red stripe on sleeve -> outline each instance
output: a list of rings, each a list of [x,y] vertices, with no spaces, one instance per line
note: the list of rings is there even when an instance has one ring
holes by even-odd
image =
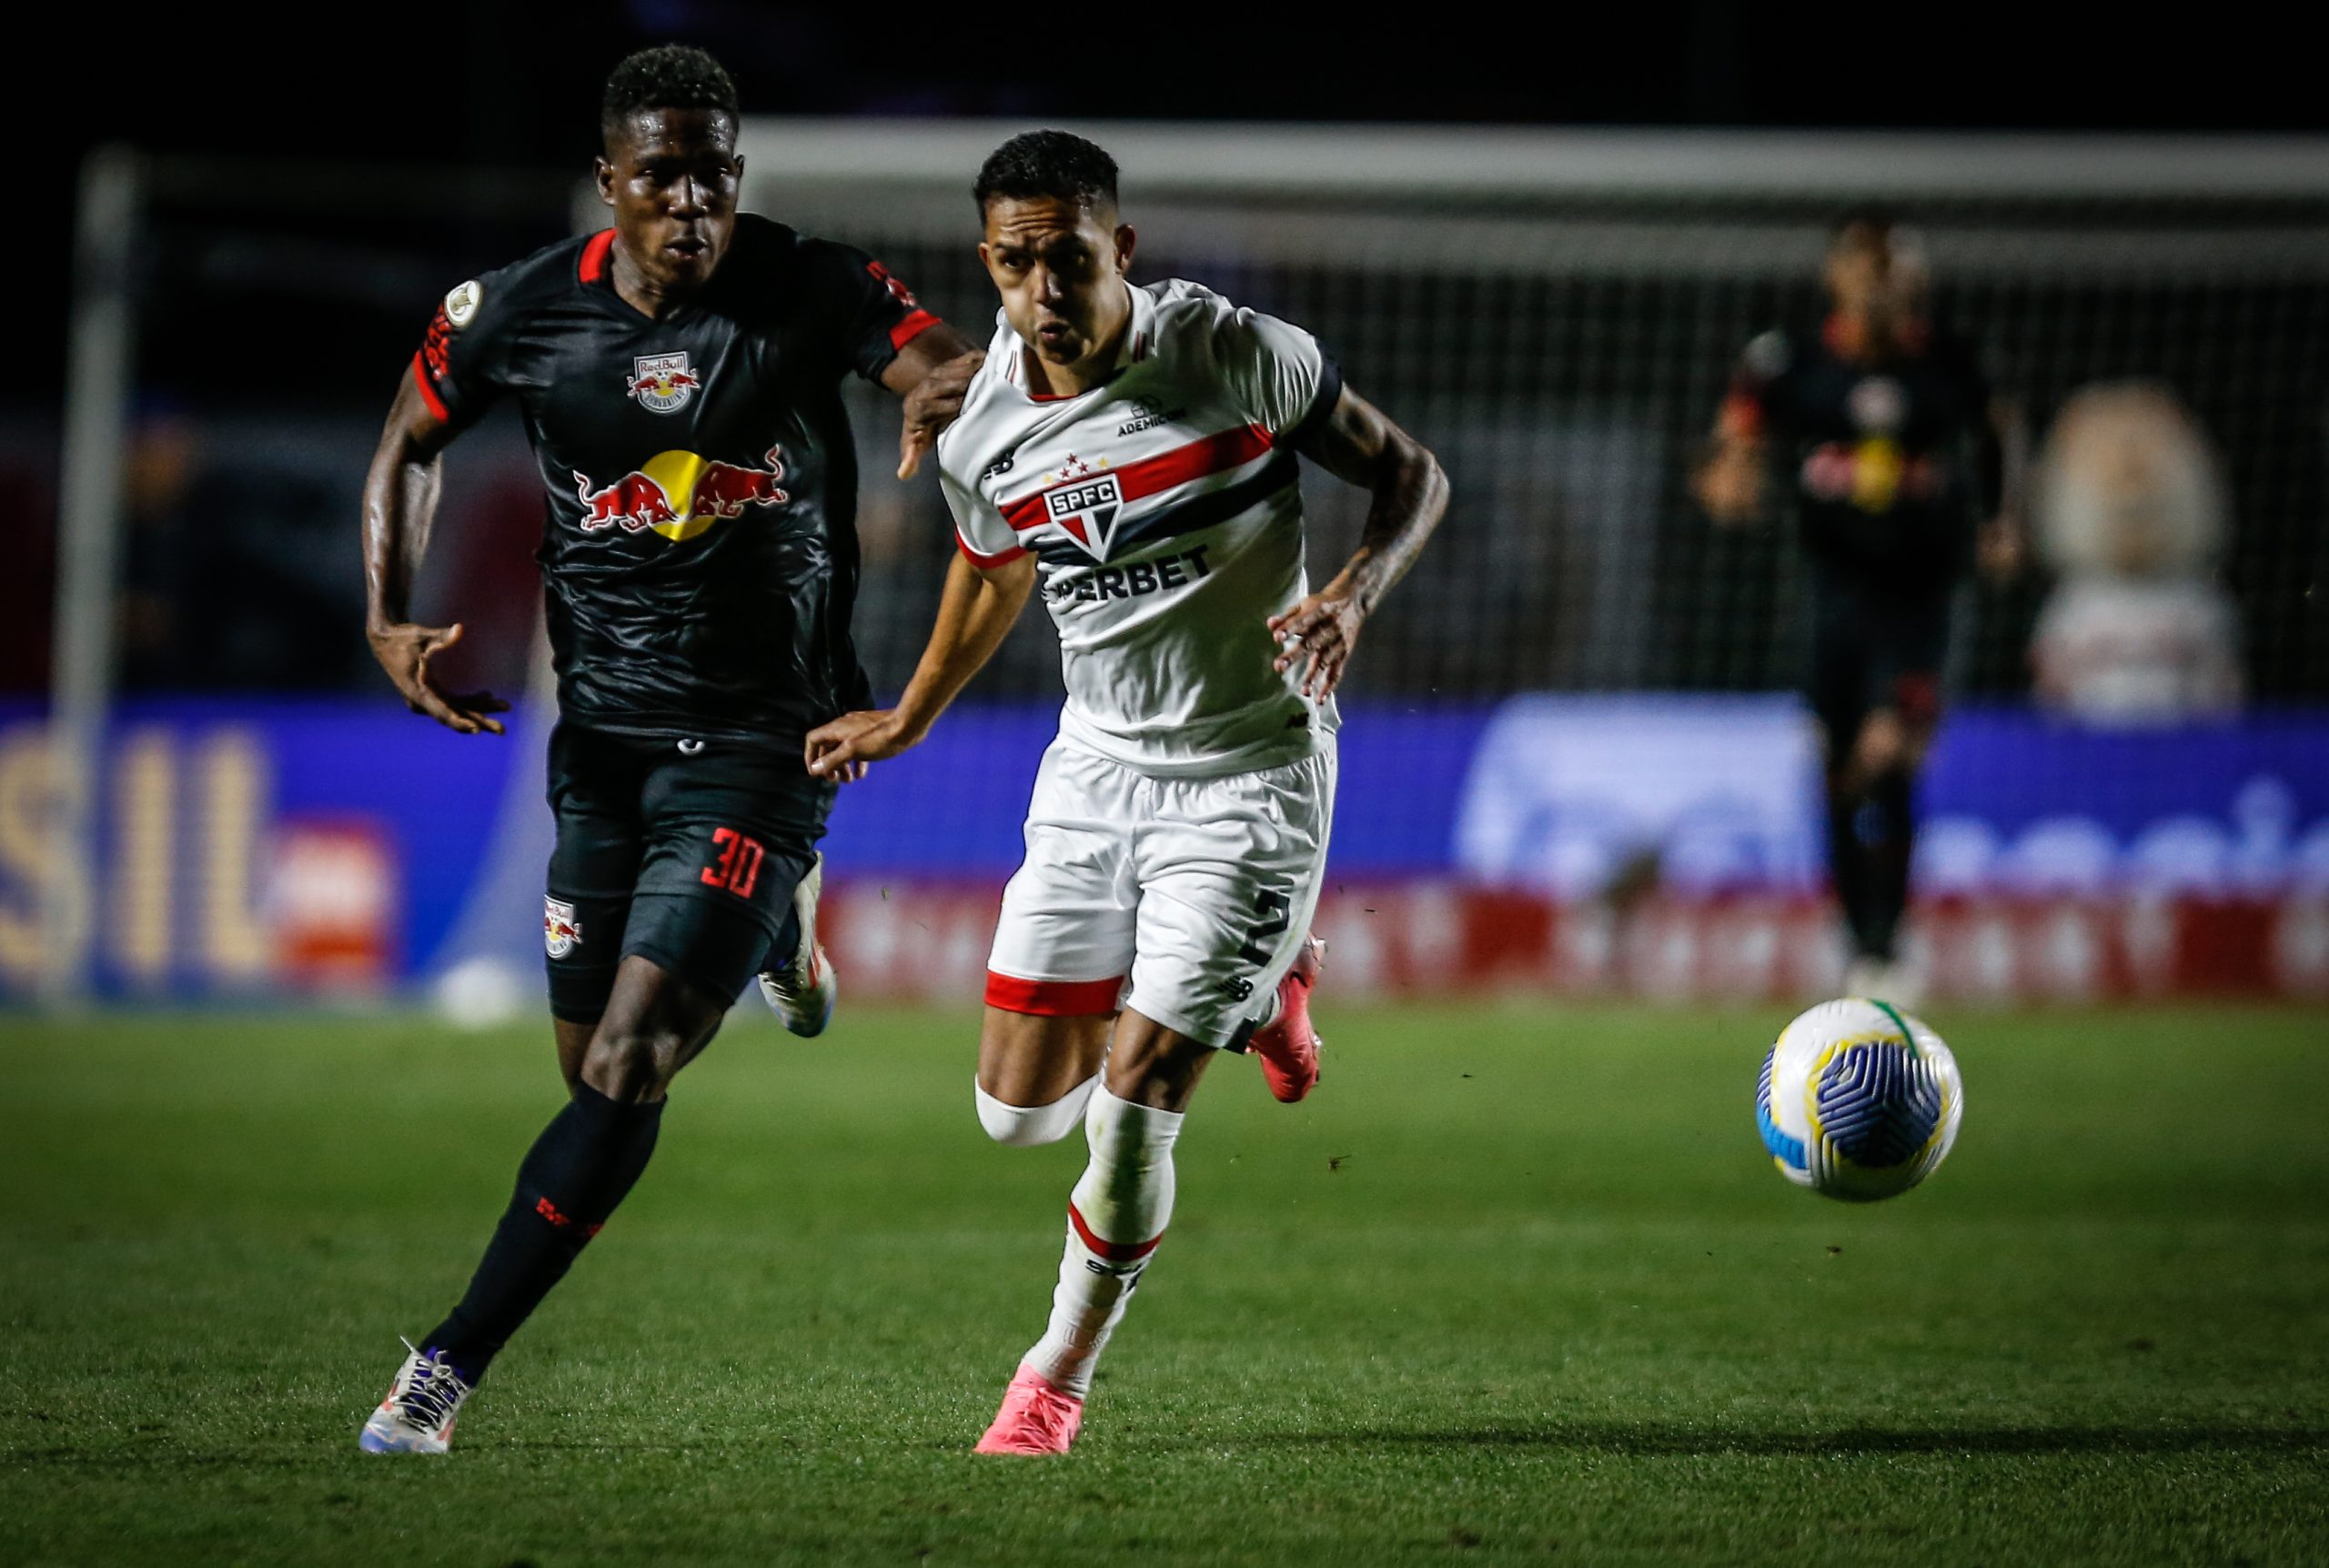
[[[955,536],[957,546],[962,554],[981,570],[993,570],[1026,554],[1024,548],[1014,546],[1000,553],[990,555],[975,549],[958,530]]]
[[[1764,408],[1759,399],[1746,391],[1734,391],[1728,396],[1721,407],[1718,422],[1719,429],[1724,436],[1741,437],[1761,434],[1765,422]]]
[[[1124,977],[1086,981],[1051,981],[1028,980],[989,971],[985,990],[985,1004],[1004,1010],[1036,1016],[1073,1016],[1115,1012]]]
[[[917,337],[939,324],[940,318],[926,310],[916,308],[891,327],[889,336],[893,349],[901,350]]]
[[[615,236],[615,230],[609,228],[593,235],[581,254],[579,275],[580,282],[593,285],[602,280],[607,271],[609,256]]]
[[[449,412],[427,375],[421,352],[416,352],[412,363],[412,374],[414,381],[425,403],[432,414],[441,423],[451,424]]]
[[[1124,501],[1130,501],[1242,466],[1269,452],[1275,444],[1271,433],[1257,424],[1229,429],[1121,467],[1099,471],[1114,476]],[[1047,520],[1042,490],[1003,505],[1003,513],[1014,530],[1024,531]]]
[[[1023,531],[1037,527],[1045,520],[1045,510],[1042,492],[1037,492],[1003,506],[1002,510],[1005,519],[1015,531]]]
[[[1136,1261],[1153,1252],[1162,1239],[1162,1233],[1144,1242],[1133,1243],[1114,1242],[1099,1237],[1092,1230],[1072,1201],[1068,1209],[1071,1224],[1088,1250],[1112,1261],[1125,1262]]]

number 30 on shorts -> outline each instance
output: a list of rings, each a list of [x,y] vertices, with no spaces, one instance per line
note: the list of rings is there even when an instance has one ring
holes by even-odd
[[[714,829],[711,840],[718,856],[716,862],[701,869],[701,881],[706,885],[723,888],[741,898],[751,898],[763,862],[764,853],[761,841],[724,826]]]

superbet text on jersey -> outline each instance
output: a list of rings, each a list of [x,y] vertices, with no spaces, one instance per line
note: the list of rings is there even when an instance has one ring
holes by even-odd
[[[1266,619],[1298,604],[1307,592],[1295,445],[1338,400],[1340,376],[1307,332],[1177,279],[1131,290],[1132,313],[1115,376],[1080,396],[1048,397],[1028,386],[1023,345],[1002,323],[960,417],[937,443],[943,485],[964,554],[987,568],[1033,552],[1062,646],[1067,694],[1061,737],[1121,765],[1153,774],[1210,775],[1271,768],[1312,755],[1337,723],[1333,703],[1303,697],[1296,672],[1277,672]]]
[[[465,426],[498,396],[519,401],[547,495],[549,515],[540,549],[561,716],[596,729],[637,736],[728,739],[797,752],[808,729],[872,697],[848,630],[857,577],[855,454],[836,383],[850,370],[873,380],[934,317],[869,256],[744,215],[711,282],[701,297],[657,319],[632,307],[612,286],[612,230],[563,243],[450,292],[412,366],[421,395],[440,419]]]

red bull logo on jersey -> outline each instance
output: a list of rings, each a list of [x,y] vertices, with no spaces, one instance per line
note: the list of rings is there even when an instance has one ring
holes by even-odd
[[[580,525],[586,533],[619,527],[630,534],[650,529],[675,542],[696,538],[718,521],[739,518],[747,507],[781,505],[791,499],[780,483],[784,474],[778,446],[765,453],[766,468],[738,466],[679,449],[660,453],[642,467],[601,487],[587,476],[574,470],[579,497],[586,509]]]
[[[1044,494],[1047,518],[1061,528],[1096,560],[1105,560],[1125,503],[1118,476],[1105,473],[1075,480]]]
[[[634,373],[628,382],[628,393],[646,409],[660,414],[670,414],[684,407],[702,382],[691,370],[688,353],[682,352],[634,358]]]
[[[1907,454],[1895,440],[1877,437],[1854,442],[1828,442],[1807,454],[1799,477],[1805,494],[1823,502],[1848,502],[1861,512],[1884,514],[1903,500],[1929,502],[1941,488],[1942,472],[1931,457]]]
[[[582,936],[581,925],[577,919],[575,907],[571,902],[546,897],[544,929],[546,951],[550,959],[561,959],[570,954],[580,942]]]

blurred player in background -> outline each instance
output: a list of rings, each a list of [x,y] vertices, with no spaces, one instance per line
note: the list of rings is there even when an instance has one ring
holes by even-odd
[[[1833,232],[1823,272],[1830,309],[1817,332],[1770,330],[1752,340],[1740,359],[1693,489],[1716,523],[1735,526],[1768,518],[1775,490],[1790,495],[1810,565],[1813,625],[1808,697],[1823,735],[1830,864],[1853,954],[1845,989],[1909,1002],[1919,984],[1897,960],[1913,849],[1915,779],[1940,716],[1940,685],[1955,595],[1975,561],[2000,576],[2017,570],[2024,548],[2013,507],[2021,438],[2013,411],[1993,394],[1972,349],[1931,319],[1929,271],[1914,236],[1883,214],[1851,216]]]
[[[408,598],[439,496],[441,452],[498,397],[519,403],[549,503],[541,550],[561,721],[550,742],[549,796],[558,824],[544,916],[551,1010],[570,1098],[525,1156],[513,1196],[463,1299],[408,1359],[360,1437],[368,1451],[444,1452],[459,1410],[494,1357],[620,1203],[649,1162],[670,1079],[704,1047],[752,975],[795,1034],[821,1031],[834,990],[815,931],[821,838],[836,784],[802,769],[808,731],[871,696],[849,633],[856,569],[854,450],[836,382],[852,369],[907,399],[902,473],[910,472],[959,403],[978,356],[864,254],[735,211],[741,169],[734,87],[708,54],[675,45],[640,52],[619,65],[605,87],[598,183],[615,224],[459,286],[446,297],[394,405],[365,490],[365,541],[373,652],[412,708],[462,733],[501,732],[496,699],[445,690],[429,665],[461,632],[411,624]]]
[[[1115,163],[1089,141],[1050,130],[1013,138],[980,171],[981,255],[1003,302],[987,361],[937,452],[959,542],[931,641],[897,709],[850,714],[810,736],[811,769],[832,778],[914,745],[993,651],[1038,586],[1059,629],[1068,694],[1058,735],[1041,764],[1025,827],[1026,859],[1006,888],[990,967],[975,1091],[982,1123],[999,1142],[1038,1145],[1085,1128],[1090,1164],[1074,1188],[1049,1328],[1024,1357],[979,1452],[1059,1453],[1074,1442],[1097,1359],[1168,1222],[1175,1197],[1173,1149],[1195,1086],[1216,1050],[1252,1046],[1278,1100],[1300,1100],[1317,1080],[1317,1041],[1306,1015],[1320,946],[1307,934],[1323,873],[1336,779],[1336,689],[1367,616],[1420,551],[1446,508],[1447,483],[1432,456],[1349,389],[1308,333],[1182,281],[1130,286],[1134,232],[1119,223]],[[1359,551],[1322,590],[1307,591],[1297,452],[1375,497]]]

